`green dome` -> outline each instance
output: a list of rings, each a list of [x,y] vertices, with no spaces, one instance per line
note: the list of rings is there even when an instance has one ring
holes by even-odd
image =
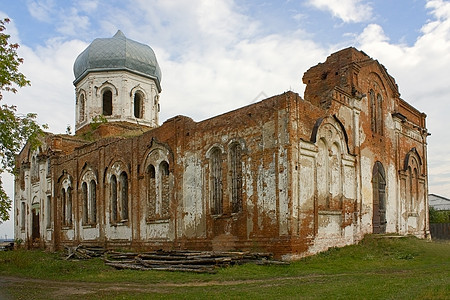
[[[90,72],[103,71],[109,71],[126,70],[155,80],[160,93],[161,91],[160,83],[161,79],[161,71],[154,53],[151,47],[126,38],[124,34],[120,30],[111,38],[96,38],[76,59],[73,67],[75,79],[74,84],[78,83],[81,80]]]

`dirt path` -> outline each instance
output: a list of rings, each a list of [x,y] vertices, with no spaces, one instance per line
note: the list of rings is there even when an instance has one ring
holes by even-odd
[[[9,295],[5,294],[5,288],[11,287],[12,288],[45,288],[51,290],[50,296],[54,299],[59,299],[68,296],[94,294],[113,291],[118,292],[151,293],[164,293],[168,288],[189,287],[224,286],[232,286],[244,284],[274,285],[275,284],[292,280],[316,280],[320,278],[328,277],[337,275],[309,275],[305,276],[289,277],[248,280],[224,281],[190,282],[186,283],[153,283],[149,284],[135,283],[104,283],[92,282],[70,281],[64,281],[37,279],[5,276],[0,276],[0,299],[14,299]],[[342,276],[346,274],[341,274],[337,276]]]

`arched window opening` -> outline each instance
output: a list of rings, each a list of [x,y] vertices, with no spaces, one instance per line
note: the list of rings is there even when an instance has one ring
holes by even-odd
[[[414,203],[417,204],[419,203],[419,171],[416,167],[414,170],[414,180],[415,184],[414,191]],[[415,208],[417,208],[416,206]]]
[[[147,169],[147,174],[148,180],[147,184],[148,192],[147,198],[148,212],[148,218],[153,219],[156,217],[156,203],[157,199],[156,194],[156,173],[155,168],[154,166],[150,164]]]
[[[38,160],[36,156],[33,156],[32,159],[32,179],[33,181],[37,181],[39,178],[39,167]]]
[[[372,132],[382,135],[383,133],[383,113],[382,109],[383,105],[383,100],[382,95],[378,93],[375,98],[375,92],[371,89],[369,92],[369,106]]]
[[[231,146],[230,153],[231,175],[231,199],[232,213],[236,213],[242,210],[242,175],[241,148],[240,144],[236,143]]]
[[[407,204],[409,207],[410,212],[412,208],[413,207],[412,194],[412,192],[411,194],[413,184],[412,183],[412,170],[410,166],[408,166],[406,172],[407,177],[406,180],[406,192]]]
[[[376,107],[375,94],[373,90],[370,90],[369,95],[370,114],[371,122],[371,126],[372,132],[376,132]]]
[[[110,90],[106,90],[103,94],[103,115],[106,116],[111,116],[112,114],[113,109],[112,104],[112,93]]]
[[[382,96],[379,94],[377,94],[377,104],[376,123],[376,131],[378,134],[383,135],[383,121],[382,102]]]
[[[126,172],[122,172],[120,175],[120,200],[121,208],[120,213],[121,211],[120,217],[121,215],[121,221],[127,220],[128,218],[128,177]]]
[[[170,200],[169,193],[169,167],[168,162],[164,161],[160,163],[159,170],[160,176],[160,180],[159,185],[160,183],[161,199],[161,218],[165,218],[169,217],[169,207],[170,203],[169,198]]]
[[[47,229],[51,228],[52,217],[51,202],[51,196],[47,196],[46,207],[46,211]]]
[[[51,160],[49,157],[47,160],[47,176],[51,175]]]
[[[19,169],[20,183],[20,188],[23,190],[25,190],[25,174],[24,169],[23,167]]]
[[[67,189],[67,225],[72,225],[73,221],[72,214],[72,207],[73,209],[72,202],[72,189],[73,188],[69,187]]]
[[[373,233],[377,234],[386,232],[386,199],[385,192],[386,182],[384,168],[381,163],[382,162],[377,161],[374,166],[373,171],[372,177],[373,197]]]
[[[90,213],[89,218],[90,223],[96,224],[95,223],[97,222],[96,216],[97,212],[96,207],[96,184],[95,180],[91,180],[90,182],[89,189],[89,209]]]
[[[118,221],[118,212],[117,186],[117,180],[115,175],[112,175],[110,180],[111,206],[111,221],[114,223]]]
[[[211,152],[211,168],[210,172],[211,182],[212,213],[217,215],[223,213],[223,200],[222,177],[222,159],[221,157],[222,153],[220,149],[216,147]]]
[[[134,117],[137,118],[143,118],[143,97],[142,93],[136,92],[134,96]]]
[[[33,198],[31,209],[32,207],[31,214],[31,236],[33,241],[39,240],[41,236],[40,223],[40,200],[36,197]]]
[[[415,211],[418,198],[418,172],[416,168],[413,168],[411,172],[411,194],[410,211]]]
[[[83,224],[87,224],[89,222],[88,217],[88,188],[86,182],[83,182],[82,185],[82,201],[83,207],[82,212],[83,212],[82,216],[82,220]]]
[[[62,210],[62,219],[63,225],[67,225],[67,200],[66,193],[65,189],[62,189],[61,192],[61,198],[62,206],[61,204]]]
[[[26,222],[26,204],[25,202],[21,202],[21,230],[23,231],[25,230]]]
[[[409,214],[416,214],[420,208],[419,203],[423,203],[425,201],[424,197],[425,185],[425,181],[423,175],[421,175],[421,170],[422,162],[421,158],[417,152],[415,148],[412,148],[407,154],[405,158],[405,163],[404,167],[402,171],[404,191],[403,190],[404,199],[406,203],[406,208]]]
[[[85,98],[84,94],[82,94],[80,95],[79,106],[79,121],[82,122],[85,120]]]

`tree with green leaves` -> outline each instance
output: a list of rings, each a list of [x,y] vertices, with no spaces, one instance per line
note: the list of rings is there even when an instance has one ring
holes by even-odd
[[[24,115],[19,114],[15,105],[0,104],[0,109],[0,223],[9,219],[9,210],[11,209],[12,201],[8,196],[3,187],[2,176],[4,172],[15,174],[15,157],[20,151],[27,141],[31,142],[31,147],[35,149],[39,144],[39,136],[43,134],[42,128],[36,121],[36,114],[31,113]],[[18,87],[23,87],[31,84],[19,70],[19,66],[23,63],[23,59],[17,55],[18,44],[9,42],[10,35],[5,33],[6,27],[10,20],[6,18],[0,21],[0,102],[3,98],[3,92],[9,92],[16,93]]]

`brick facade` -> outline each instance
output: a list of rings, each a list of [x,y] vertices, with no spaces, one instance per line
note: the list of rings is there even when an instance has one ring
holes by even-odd
[[[16,238],[23,239],[28,247],[36,246],[59,250],[65,245],[88,244],[131,249],[184,249],[269,251],[284,259],[293,259],[319,252],[331,247],[355,243],[368,233],[385,233],[412,234],[422,238],[428,236],[427,160],[425,115],[401,99],[396,83],[380,63],[354,48],[347,48],[329,56],[326,61],[309,69],[302,78],[306,86],[304,99],[294,92],[287,92],[198,123],[186,116],[176,116],[153,128],[117,122],[100,123],[94,128],[85,127],[74,136],[48,134],[37,151],[30,151],[27,144],[17,159],[19,170],[15,187]]]

